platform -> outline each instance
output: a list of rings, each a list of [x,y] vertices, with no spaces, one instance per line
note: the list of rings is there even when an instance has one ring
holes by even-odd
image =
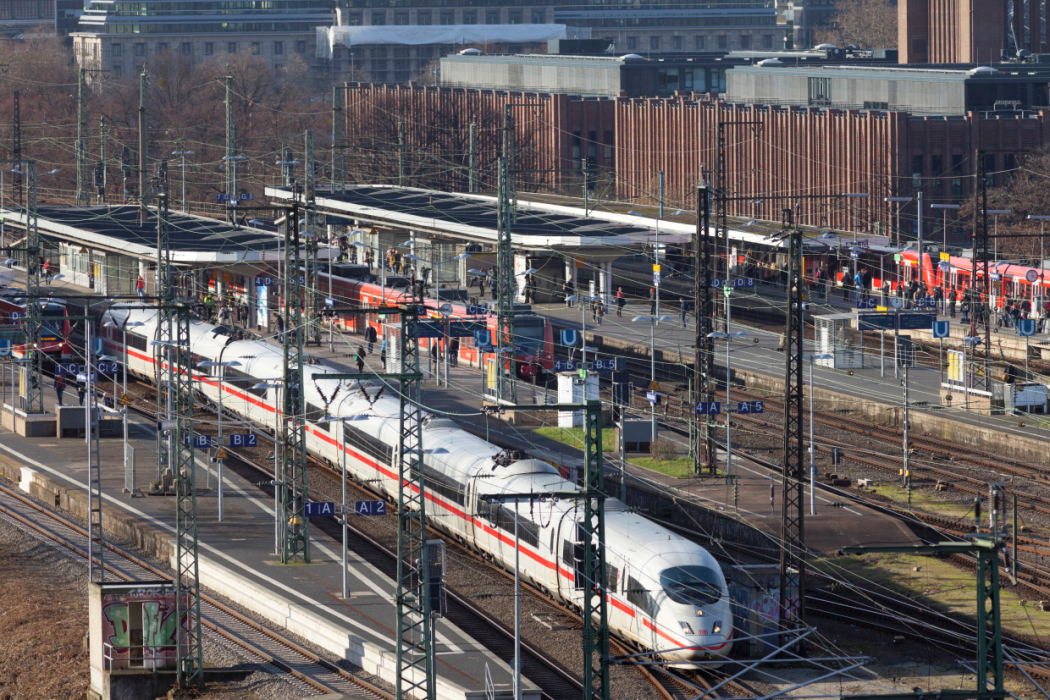
[[[228,468],[224,474],[224,521],[217,522],[216,467],[199,461],[198,535],[200,542],[200,577],[203,586],[236,602],[362,668],[392,683],[396,675],[394,581],[355,553],[349,553],[350,599],[341,598],[341,544],[314,528],[311,539],[312,563],[285,567],[274,550],[274,509],[272,500]],[[5,431],[0,432],[0,469],[27,489],[72,507],[71,498],[82,499],[87,487],[88,450],[83,438],[29,440]],[[171,551],[170,539],[174,531],[174,498],[124,494],[123,439],[101,440],[104,502],[118,516],[106,522],[122,529],[121,533],[163,556]],[[510,667],[447,619],[436,623],[436,652],[440,698],[455,700],[484,696],[486,669],[497,688],[510,688]],[[156,476],[155,427],[140,417],[132,418],[129,443],[137,455],[137,487],[143,491]],[[539,688],[525,677],[526,697],[539,700]],[[44,391],[47,408],[54,408],[54,390]]]

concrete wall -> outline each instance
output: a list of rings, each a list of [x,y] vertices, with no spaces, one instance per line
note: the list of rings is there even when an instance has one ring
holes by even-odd
[[[441,77],[443,85],[479,88],[490,87],[501,89],[533,91],[547,91],[593,95],[617,95],[621,89],[621,75],[622,63],[616,60],[598,59],[582,64],[553,60],[506,57],[501,56],[491,60],[483,56],[464,57],[452,56],[441,60]]]

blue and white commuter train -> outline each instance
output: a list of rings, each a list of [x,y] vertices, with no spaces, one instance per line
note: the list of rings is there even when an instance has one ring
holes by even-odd
[[[539,459],[497,460],[501,449],[459,428],[452,419],[425,413],[423,435],[429,524],[512,571],[514,564],[514,513],[517,509],[522,576],[555,598],[580,609],[583,594],[573,586],[575,527],[583,512],[570,500],[491,504],[483,497],[509,493],[552,492],[577,489],[552,465]],[[706,549],[625,508],[619,500],[606,499],[606,549],[609,626],[619,636],[649,650],[661,650],[663,659],[689,668],[691,662],[725,657],[732,648],[733,622],[728,589],[720,566]],[[358,389],[363,384],[373,396],[379,388],[377,381],[313,380],[312,375],[339,371],[320,362],[304,371],[308,450],[331,465],[340,465],[344,451],[348,473],[396,501],[398,488],[395,456],[399,432],[399,402],[396,392],[386,391],[371,405]],[[223,406],[255,424],[271,430],[277,421],[278,388],[256,388],[270,380],[283,378],[283,356],[279,348],[261,341],[232,339],[223,327],[192,320],[190,331],[193,362],[236,362],[240,365],[224,368]],[[154,377],[154,348],[149,345],[156,332],[156,311],[115,305],[104,312],[101,325],[107,348],[114,357],[123,357],[123,328],[127,328],[128,371],[151,381]],[[193,372],[197,389],[215,400],[218,396],[218,367]],[[366,417],[350,422],[324,421],[325,416],[354,416]]]

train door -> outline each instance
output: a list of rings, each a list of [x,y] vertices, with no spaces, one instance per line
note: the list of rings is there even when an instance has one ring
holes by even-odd
[[[563,600],[574,601],[578,598],[574,582],[574,576],[577,568],[576,559],[575,532],[577,523],[569,511],[561,516],[557,527],[555,560],[558,571],[558,593]]]

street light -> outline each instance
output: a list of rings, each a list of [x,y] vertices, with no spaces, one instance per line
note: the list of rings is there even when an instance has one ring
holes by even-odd
[[[655,381],[655,328],[658,322],[672,320],[672,316],[642,315],[632,318],[632,322],[648,322],[651,326],[651,380],[650,387]],[[651,402],[651,440],[655,442],[657,435],[656,402]]]
[[[1012,209],[990,209],[985,212],[993,215],[993,241],[994,251],[993,256],[996,262],[998,262],[997,241],[997,223],[999,215],[1008,215],[1012,213]]]
[[[894,203],[898,204],[896,210],[895,223],[896,245],[899,249],[901,245],[900,217],[902,206],[913,201],[913,197],[887,197],[882,200],[887,203]]]
[[[730,348],[732,340],[748,338],[749,334],[745,332],[728,333],[716,331],[708,334],[706,338],[714,340],[726,340],[726,467],[726,478],[729,483],[732,479],[732,459],[731,426],[731,359]]]
[[[945,253],[947,250],[947,217],[949,211],[957,211],[961,206],[957,204],[945,204],[935,203],[930,205],[931,210],[932,209],[942,210],[942,224],[943,246]],[[920,260],[920,280],[921,278],[921,258]]]
[[[1044,267],[1044,232],[1045,222],[1050,219],[1050,215],[1028,215],[1027,220],[1038,220],[1040,223],[1040,235],[1039,288],[1040,292],[1039,297],[1039,312],[1041,317],[1045,316],[1043,305],[1043,292],[1045,284],[1043,279]]]
[[[654,288],[655,312],[659,313],[659,294],[660,286],[657,275],[660,273],[660,256],[659,233],[659,225],[661,220],[686,213],[685,210],[679,209],[671,214],[651,217],[634,210],[629,211],[629,214],[640,217],[651,218],[655,218],[656,223],[654,249],[654,275],[653,279],[654,283]],[[609,279],[607,285],[611,288],[613,280]],[[727,276],[728,274],[728,256],[727,259]],[[666,318],[670,321],[670,316]]]
[[[181,156],[182,184],[182,202],[184,214],[188,212],[186,196],[186,181],[185,177],[186,173],[186,155],[195,155],[195,152],[191,150],[177,150],[172,152],[172,155]]]
[[[225,380],[225,368],[242,366],[240,362],[233,360],[223,362],[205,361],[197,364],[198,368],[219,368],[218,387],[218,420],[217,437],[218,449],[217,454],[222,454],[223,444],[223,404],[222,400],[223,384]],[[218,488],[217,492],[218,500],[218,521],[222,523],[224,514],[223,485],[223,470],[224,462],[223,458],[217,458],[217,474]]]
[[[346,429],[342,430],[341,449],[342,475],[342,570],[342,596],[344,600],[349,598],[348,583],[348,531],[347,491],[346,454],[347,450],[346,443]],[[353,416],[341,417],[326,416],[324,421],[338,422],[342,423],[367,420],[368,416],[364,414],[357,414]]]
[[[257,390],[264,390],[275,389],[275,395],[274,409],[275,417],[274,448],[274,479],[272,483],[275,489],[274,500],[274,526],[275,542],[274,553],[278,555],[281,551],[281,544],[280,489],[281,484],[280,477],[280,467],[278,459],[278,447],[280,440],[280,431],[279,388],[284,379],[275,379],[255,383],[251,388]],[[240,359],[249,359],[244,356]]]
[[[816,479],[815,462],[814,417],[813,399],[814,387],[814,361],[819,360],[829,360],[834,358],[834,355],[829,353],[819,353],[815,354],[804,355],[802,360],[808,360],[810,365],[809,382],[810,386],[809,399],[809,414],[810,434],[809,455],[810,469],[810,515],[816,515],[815,500],[815,483]]]

